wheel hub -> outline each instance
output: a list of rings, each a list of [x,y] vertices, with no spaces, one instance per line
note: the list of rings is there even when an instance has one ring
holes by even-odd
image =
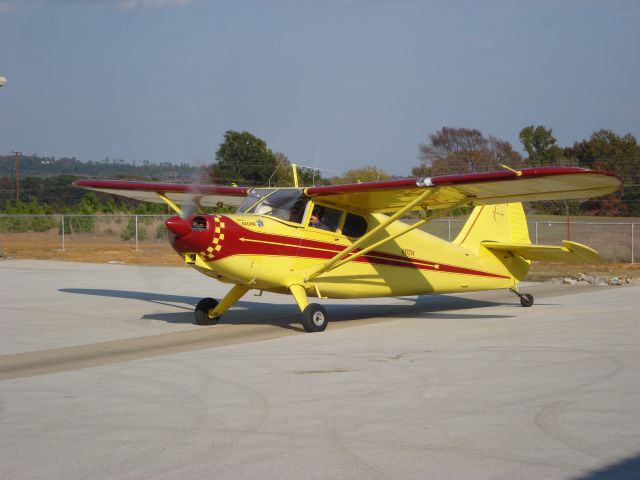
[[[315,312],[312,318],[313,323],[317,326],[321,326],[323,324],[324,320],[324,314],[323,316],[322,312]]]

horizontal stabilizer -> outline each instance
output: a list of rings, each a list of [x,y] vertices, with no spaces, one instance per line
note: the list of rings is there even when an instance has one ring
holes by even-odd
[[[487,241],[480,243],[489,250],[507,251],[520,256],[528,260],[541,261],[550,261],[570,263],[597,263],[601,261],[600,255],[594,250],[584,245],[578,243],[564,240],[562,246],[554,246],[525,244],[507,243]]]

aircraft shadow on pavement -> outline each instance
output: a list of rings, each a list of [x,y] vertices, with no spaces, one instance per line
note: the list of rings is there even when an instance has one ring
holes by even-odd
[[[639,478],[640,466],[640,454],[636,454],[600,468],[575,477],[571,477],[571,480],[636,480]]]
[[[507,315],[454,312],[458,310],[475,309],[504,305],[504,303],[466,298],[447,295],[426,295],[415,298],[389,298],[389,304],[368,304],[333,303],[324,305],[329,314],[331,322],[355,322],[377,318],[400,318],[423,317],[427,319],[485,319],[512,318],[514,315]],[[193,309],[200,297],[187,296],[135,291],[103,289],[63,288],[59,292],[145,301],[174,308],[180,311],[143,314],[143,319],[161,321],[174,324],[195,324]],[[221,324],[239,325],[248,324],[267,324],[300,331],[300,312],[295,304],[271,303],[241,300],[222,316]],[[400,300],[406,303],[392,303]]]

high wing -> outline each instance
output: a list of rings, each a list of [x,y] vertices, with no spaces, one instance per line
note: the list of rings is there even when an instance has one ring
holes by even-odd
[[[433,209],[445,209],[466,199],[474,205],[481,205],[542,200],[559,200],[571,198],[587,198],[613,193],[620,185],[620,180],[613,174],[609,172],[569,167],[542,167],[522,169],[518,171],[507,169],[500,171],[406,179],[341,185],[309,187],[304,192],[313,199],[344,208],[348,207],[371,213],[397,211],[405,207],[424,193],[426,189],[432,189],[432,194],[422,202],[414,206],[412,210]]]
[[[571,198],[586,198],[613,193],[620,185],[620,180],[610,172],[568,167],[542,167],[524,169],[517,171],[508,169],[500,171],[392,180],[388,181],[312,187],[305,188],[305,193],[313,199],[344,208],[355,209],[368,213],[419,210],[445,210],[462,203],[481,205],[540,200],[559,200]],[[84,179],[74,182],[75,186],[150,202],[162,203],[167,201],[163,197],[179,204],[192,203],[195,197],[198,204],[205,206],[239,206],[250,191],[251,187],[238,187],[195,184],[177,184],[153,182]],[[408,208],[407,207],[421,197],[421,201]]]
[[[167,183],[112,180],[83,179],[75,181],[72,185],[100,192],[128,197],[138,200],[159,203],[165,203],[160,194],[177,204],[187,204],[193,202],[195,197],[200,205],[212,207],[221,205],[238,207],[251,189],[244,187],[237,187],[195,184],[175,184]]]

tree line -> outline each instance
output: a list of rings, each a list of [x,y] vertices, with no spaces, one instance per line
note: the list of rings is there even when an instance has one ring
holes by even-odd
[[[164,181],[181,182],[187,182],[192,180],[194,174],[198,172],[199,168],[185,163],[172,163],[168,162],[154,163],[147,160],[140,162],[126,162],[121,159],[111,159],[107,157],[100,161],[81,161],[73,157],[56,158],[51,156],[39,156],[35,154],[30,155],[20,154],[18,158],[18,168],[21,176],[47,177],[61,175],[72,175],[84,177],[109,178],[151,178]],[[16,169],[16,154],[0,155],[0,176],[14,176]]]
[[[159,204],[148,204],[109,195],[92,193],[70,186],[75,179],[89,176],[93,177],[253,186],[294,186],[291,162],[284,153],[271,151],[264,140],[250,133],[228,130],[216,151],[213,163],[205,167],[196,167],[185,164],[175,165],[169,163],[155,164],[144,162],[140,165],[106,159],[101,162],[81,162],[73,158],[52,159],[34,156],[20,158],[21,169],[26,175],[20,177],[20,196],[16,202],[14,156],[0,156],[0,198],[1,213],[111,213],[120,212],[143,213],[166,213],[166,207]],[[534,202],[531,208],[540,213],[634,216],[640,216],[640,148],[635,137],[629,133],[621,135],[605,129],[596,131],[587,139],[579,141],[568,147],[559,147],[552,130],[542,125],[530,125],[520,131],[519,137],[526,156],[521,155],[508,141],[485,135],[478,129],[446,127],[428,135],[425,141],[418,144],[419,163],[411,171],[412,176],[429,176],[497,170],[504,165],[514,169],[555,165],[611,170],[622,179],[624,186],[620,191],[608,196],[584,201],[551,202]],[[320,171],[307,168],[298,168],[299,183],[306,186],[386,180],[393,177],[375,165],[347,170],[341,176],[323,177]],[[38,176],[27,174],[36,171]]]

